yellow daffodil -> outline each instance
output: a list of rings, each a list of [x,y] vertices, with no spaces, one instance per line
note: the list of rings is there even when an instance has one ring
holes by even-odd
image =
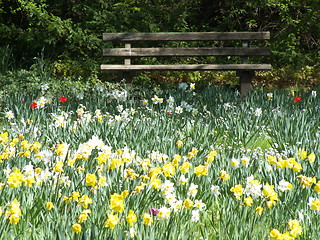
[[[137,217],[133,210],[129,210],[128,216],[126,218],[127,223],[131,226],[133,226],[134,223],[137,222]]]
[[[82,228],[80,224],[78,223],[76,223],[72,225],[72,227],[73,231],[77,234],[81,232],[82,230]]]
[[[113,211],[117,211],[121,213],[124,211],[124,199],[123,195],[121,195],[116,193],[112,195],[111,194],[110,201],[110,206],[109,206]]]
[[[143,215],[142,213],[143,221],[144,225],[149,226],[151,226],[153,222],[153,220],[152,216],[148,213],[144,213]]]
[[[203,176],[208,174],[208,166],[206,165],[200,165],[194,168],[194,174],[198,177]]]
[[[116,225],[117,225],[119,221],[118,214],[115,214],[112,213],[108,214],[108,217],[105,223],[105,227],[109,228],[114,229]]]
[[[46,202],[46,209],[49,211],[53,209],[54,208],[54,204],[51,202]]]

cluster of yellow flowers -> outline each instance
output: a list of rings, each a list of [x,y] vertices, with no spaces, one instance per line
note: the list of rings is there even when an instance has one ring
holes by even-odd
[[[48,171],[49,170],[44,171],[40,168],[33,169],[33,165],[27,165],[21,170],[17,169],[19,168],[15,168],[12,170],[8,169],[6,170],[7,178],[7,182],[6,182],[9,187],[12,188],[18,188],[22,186],[32,187],[35,183],[38,187],[39,186],[45,181],[49,179],[52,175],[52,173]],[[0,183],[0,189],[4,188],[7,184],[2,183]]]
[[[263,186],[263,190],[262,192],[263,196],[267,197],[267,199],[266,204],[268,208],[272,208],[276,203],[276,202],[278,199],[278,195],[274,190],[274,185],[270,185],[267,183]]]
[[[71,171],[73,177],[80,176],[79,186],[85,191],[74,189],[61,194],[57,191],[62,204],[73,209],[80,209],[73,206],[79,206],[81,210],[75,214],[75,220],[71,228],[76,233],[81,233],[88,219],[94,215],[89,207],[93,205],[94,197],[112,185],[112,176],[117,176],[117,181],[121,184],[126,184],[127,189],[118,194],[110,188],[112,194],[109,197],[109,207],[104,225],[108,229],[113,229],[122,224],[130,227],[131,235],[134,235],[133,225],[139,220],[146,226],[152,226],[155,221],[168,219],[172,213],[187,212],[191,217],[191,221],[199,221],[199,212],[205,209],[206,205],[202,200],[197,197],[198,192],[205,191],[197,181],[212,176],[215,171],[218,176],[213,176],[213,181],[232,185],[230,167],[226,166],[226,170],[212,168],[218,152],[210,149],[207,153],[194,147],[182,154],[184,146],[182,139],[176,142],[179,154],[168,155],[157,152],[151,152],[144,158],[137,156],[136,152],[125,147],[121,149],[112,150],[111,146],[106,146],[103,141],[94,136],[86,142],[79,145],[78,149],[74,150],[66,143],[55,144],[50,150],[43,150],[40,142],[28,142],[22,135],[11,140],[8,133],[0,134],[1,154],[0,160],[16,157],[28,159],[34,158],[47,168],[37,168],[30,164],[24,167],[5,170],[7,181],[0,184],[0,189],[7,187],[13,189],[21,187],[39,187],[48,179],[55,180],[50,182],[57,190],[62,182],[67,186],[74,186],[68,178]],[[290,183],[282,179],[279,184],[270,185],[265,179],[263,183],[251,176],[244,183],[228,187],[240,204],[252,209],[256,214],[261,215],[265,208],[270,209],[278,203],[279,199],[277,191],[289,191],[294,186]],[[307,160],[311,163],[315,161],[315,155],[300,149],[297,158],[287,158],[268,156],[267,161],[279,171],[286,168],[298,172],[302,170],[302,164],[295,159]],[[137,215],[138,211],[127,204],[137,195],[146,193],[151,190],[161,197],[161,206],[155,210],[147,212],[144,210]],[[290,231],[283,234],[274,228],[270,233],[270,237],[277,240],[284,239],[292,239],[301,234],[302,227],[290,219]],[[8,205],[6,215],[11,224],[17,224],[22,216],[19,203],[16,199]],[[315,177],[307,177],[299,174],[298,178],[304,189],[312,187],[316,193],[320,193],[320,181],[317,182]],[[320,211],[320,200],[309,197],[309,207],[315,211]],[[47,211],[55,212],[60,203],[48,201],[44,204]],[[240,161],[246,166],[252,161],[244,156]],[[213,186],[219,196],[219,186]],[[182,189],[184,193],[176,193]],[[255,211],[252,206],[256,206]]]
[[[300,183],[302,184],[302,188],[311,187],[313,183],[314,185],[316,182],[316,177],[309,177],[302,175],[300,175],[296,177],[299,179],[300,179]],[[315,190],[318,189],[317,187]]]
[[[90,206],[88,205],[93,203],[92,198],[85,194],[82,197],[79,192],[72,192],[71,196],[67,197],[64,197],[63,199],[66,204],[68,204],[72,201],[79,204],[80,206],[84,208],[78,217],[78,222],[73,224],[72,227],[72,228],[75,233],[79,233],[82,232],[82,228],[81,223],[85,222],[88,219],[89,215],[93,212],[89,209],[87,208]],[[47,209],[50,210],[54,207],[52,202],[47,202]]]
[[[294,171],[299,172],[302,170],[302,166],[301,163],[296,162],[295,158],[293,158],[283,159],[282,157],[276,158],[278,157],[272,156],[271,155],[267,157],[268,162],[272,165],[276,166],[276,168],[286,169],[285,168],[291,169]]]
[[[280,233],[279,230],[275,229],[272,229],[270,232],[269,236],[271,239],[278,240],[292,240],[296,238],[300,235],[302,234],[302,228],[299,221],[297,220],[291,220],[291,218],[288,222],[289,228],[291,230],[284,233]]]
[[[125,201],[124,203],[125,198],[129,195],[129,191],[125,190],[120,194],[115,193],[110,196],[110,202],[109,207],[112,211],[112,212],[108,214],[108,217],[105,223],[105,227],[109,228],[114,229],[115,227],[118,223],[120,219],[119,220],[118,215],[116,212],[122,213],[124,211],[125,207]],[[137,218],[133,210],[130,210],[128,215],[126,218],[129,225],[132,226],[135,221],[136,223],[137,219]]]
[[[89,205],[93,203],[92,198],[91,198],[86,194],[85,194],[80,197],[80,193],[78,192],[72,192],[71,196],[67,197],[68,196],[63,197],[63,201],[68,204],[72,201],[73,201],[79,204],[84,208],[87,209]]]
[[[16,199],[13,200],[13,201],[3,208],[9,207],[9,211],[8,209],[5,213],[6,218],[9,219],[11,225],[12,224],[18,224],[22,215],[21,209],[20,208],[20,204],[18,200]]]
[[[282,158],[284,157],[278,157],[271,155],[270,154],[267,158],[267,160],[270,164],[271,165],[276,166],[276,168],[284,169],[286,168],[291,169],[294,171],[299,172],[303,169],[301,163],[296,161],[297,160],[293,157],[285,159]],[[302,160],[307,160],[311,163],[313,163],[315,161],[316,157],[317,156],[313,153],[308,154],[304,149],[299,149],[298,152],[298,158],[300,158]]]
[[[230,190],[239,201],[243,195],[247,196],[243,198],[243,204],[248,207],[251,207],[254,202],[252,196],[256,199],[261,198],[261,203],[265,203],[266,207],[271,208],[275,205],[278,200],[278,195],[275,191],[274,189],[274,185],[269,185],[271,184],[267,183],[262,186],[262,185],[259,180],[254,179],[253,176],[251,176],[247,178],[247,182],[245,188],[240,184],[234,185]],[[261,215],[264,209],[262,206],[258,206],[255,210],[257,214]]]
[[[44,156],[40,153],[40,149],[43,145],[39,142],[30,143],[26,140],[24,140],[24,136],[20,133],[18,137],[14,138],[10,141],[9,140],[9,136],[8,132],[5,132],[0,134],[0,145],[2,145],[2,152],[0,155],[0,162],[2,162],[7,159],[10,159],[17,156],[21,156],[25,157],[30,158],[32,154],[33,154],[35,158],[40,159]]]
[[[314,153],[307,154],[309,153],[307,151],[303,149],[299,149],[298,152],[299,159],[300,157],[303,161],[304,160],[308,159],[310,163],[314,162],[316,157]]]
[[[95,174],[87,173],[86,178],[86,185],[89,186],[90,186],[97,189],[103,187],[107,186],[106,180],[106,176],[100,176],[98,180],[97,177]]]

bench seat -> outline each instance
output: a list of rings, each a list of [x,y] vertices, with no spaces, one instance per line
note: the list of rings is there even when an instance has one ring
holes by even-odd
[[[101,70],[120,71],[144,71],[142,70],[149,71],[173,71],[178,70],[182,71],[186,70],[197,71],[209,71],[213,70],[218,71],[237,71],[241,70],[250,71],[270,71],[272,68],[271,64],[190,64],[162,65],[125,65],[103,64],[101,66]]]

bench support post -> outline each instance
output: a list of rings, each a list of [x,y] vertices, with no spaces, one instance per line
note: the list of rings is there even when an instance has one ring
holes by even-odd
[[[240,89],[241,97],[244,97],[250,93],[251,89],[251,85],[252,79],[254,76],[254,71],[238,71],[236,75],[240,77]]]
[[[134,75],[134,73],[130,71],[122,71],[121,74],[121,78],[127,86],[132,86],[132,79]]]
[[[124,80],[127,86],[131,87],[132,85],[132,81],[133,73],[129,71],[123,71],[122,73],[122,77]],[[131,65],[131,58],[129,57],[130,58],[125,58],[124,61],[124,65]],[[125,48],[130,50],[131,48],[131,43],[126,43],[125,46]]]
[[[238,71],[236,75],[240,77],[240,89],[241,97],[244,98],[245,98],[246,95],[250,93],[251,89],[251,84],[252,78],[254,75],[254,71],[248,71],[242,70],[244,71]],[[248,56],[244,56],[243,58],[242,56],[242,64],[248,64],[249,61]],[[244,41],[242,44],[243,49],[244,48],[248,48],[249,47],[249,43],[248,41]]]

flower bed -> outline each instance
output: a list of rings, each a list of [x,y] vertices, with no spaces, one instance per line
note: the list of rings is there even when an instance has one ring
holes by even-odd
[[[197,92],[196,86],[182,83],[175,89],[168,90],[136,91],[98,85],[96,89],[65,96],[51,96],[49,86],[43,86],[43,91],[36,96],[25,96],[21,93],[3,99],[2,130],[0,136],[0,190],[0,232],[7,233],[0,239],[91,239],[302,239],[319,239],[320,188],[319,151],[320,137],[320,101],[315,90],[298,94],[294,92],[266,92],[262,89],[256,89],[244,103],[236,92],[213,87]]]

